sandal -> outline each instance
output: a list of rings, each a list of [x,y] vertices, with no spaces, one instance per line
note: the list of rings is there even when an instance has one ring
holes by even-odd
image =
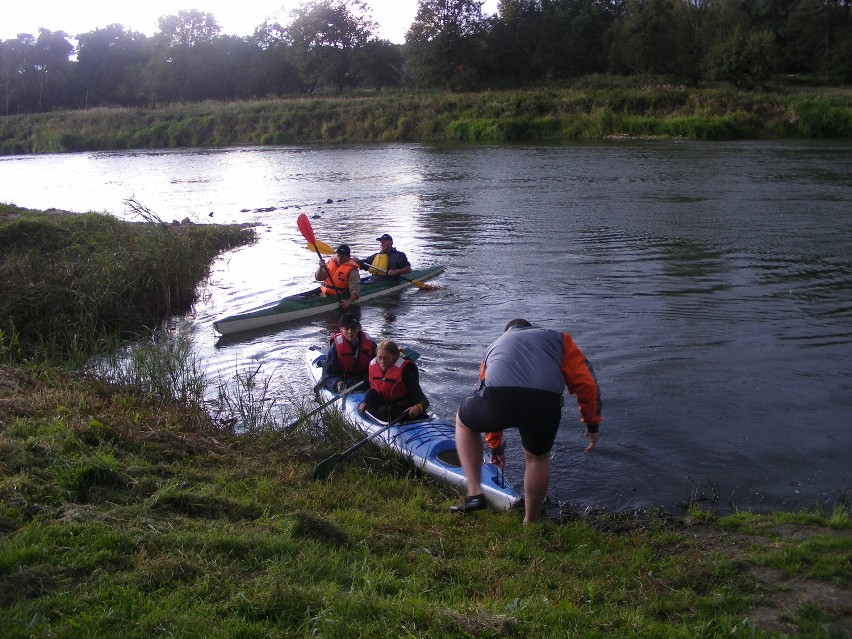
[[[488,506],[487,502],[483,494],[471,496],[466,496],[463,503],[449,507],[451,512],[460,512],[464,513],[484,509]]]

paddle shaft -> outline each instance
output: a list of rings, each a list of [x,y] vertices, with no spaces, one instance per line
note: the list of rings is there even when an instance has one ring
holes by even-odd
[[[381,435],[405,417],[407,413],[403,412],[404,413],[367,437],[361,440],[345,451],[333,455],[324,460],[317,465],[312,476],[313,479],[321,479],[327,477],[338,463],[377,437]]]
[[[374,266],[369,267],[383,273],[389,277],[398,277],[402,279],[406,280],[410,282],[419,288],[427,290],[434,288],[430,285],[408,277],[402,274],[398,274],[394,276],[389,275],[388,271]]]
[[[364,384],[365,382],[362,380],[347,388],[340,392],[340,394],[328,400],[287,426],[283,427],[282,431],[287,432],[306,419],[312,416],[331,404],[341,399]]]

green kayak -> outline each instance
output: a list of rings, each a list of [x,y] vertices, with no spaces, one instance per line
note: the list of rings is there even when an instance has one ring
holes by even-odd
[[[214,322],[214,327],[221,335],[227,335],[300,319],[339,308],[337,296],[322,296],[318,287],[312,290],[285,297],[279,301],[259,309],[222,318]],[[445,269],[441,264],[413,271],[402,278],[378,278],[369,277],[362,280],[359,304],[375,298],[393,293],[440,274]]]

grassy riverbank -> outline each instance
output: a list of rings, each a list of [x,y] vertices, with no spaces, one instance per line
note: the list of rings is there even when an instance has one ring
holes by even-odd
[[[832,511],[718,517],[695,506],[677,516],[654,510],[631,513],[575,512],[563,503],[556,519],[524,527],[521,512],[480,512],[464,518],[447,512],[458,496],[370,447],[362,448],[322,483],[308,479],[317,462],[356,440],[334,414],[308,421],[286,434],[269,421],[237,437],[226,420],[214,419],[204,405],[161,390],[169,384],[134,383],[138,376],[108,376],[73,366],[53,339],[25,339],[19,331],[15,340],[0,334],[0,623],[1,637],[309,637],[704,637],[846,637],[852,629],[850,591],[852,536],[848,505],[839,503]],[[115,299],[137,300],[133,271],[104,265],[129,258],[117,242],[132,246],[153,280],[167,283],[170,260],[152,260],[166,231],[183,256],[197,250],[197,233],[222,248],[237,241],[229,228],[115,223],[122,231],[90,232],[113,224],[96,216],[45,215],[4,206],[0,212],[0,241],[13,237],[31,250],[8,259],[7,243],[0,255],[2,300],[15,280],[7,274],[27,255],[55,273],[75,272],[75,279],[52,278],[57,288],[89,280],[125,292]],[[40,279],[35,270],[20,268],[16,299]],[[46,319],[39,331],[49,336],[74,329],[63,312],[55,330]],[[149,375],[168,379],[175,368],[158,360]],[[311,408],[294,398],[292,418]],[[129,331],[106,321],[99,332]],[[215,249],[196,259],[209,264]]]
[[[214,429],[200,413],[82,380],[0,368],[0,493],[3,505],[0,514],[0,634],[6,639],[36,636],[179,637],[554,637],[761,637],[796,636],[838,638],[851,631],[849,511],[716,517],[694,510],[691,516],[672,518],[659,512],[564,514],[559,520],[524,527],[520,512],[455,516],[446,509],[458,497],[368,448],[340,467],[326,483],[308,479],[315,464],[353,441],[321,436],[317,425],[289,434],[234,435]]]
[[[133,200],[140,223],[125,223],[104,214],[82,215],[32,211],[0,203],[0,361],[22,361],[37,358],[60,360],[76,356],[83,361],[123,334],[134,332],[145,326],[153,327],[173,315],[187,312],[195,301],[197,286],[208,275],[210,263],[218,253],[254,240],[254,231],[245,227],[165,223]]]
[[[458,93],[401,91],[356,95],[308,97],[241,103],[210,103],[177,105],[154,109],[101,109],[0,117],[0,154],[14,154],[125,149],[314,143],[479,141],[484,142],[537,141],[553,143],[614,137],[671,137],[712,140],[770,138],[852,138],[852,89],[780,86],[769,90],[741,91],[729,87],[695,88],[665,84],[651,79],[593,77],[555,88]]]

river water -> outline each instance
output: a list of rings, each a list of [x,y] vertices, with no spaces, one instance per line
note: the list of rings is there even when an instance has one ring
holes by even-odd
[[[260,239],[217,260],[189,323],[199,352],[213,378],[227,379],[237,371],[261,369],[283,402],[310,397],[309,380],[301,359],[306,346],[323,343],[337,318],[320,316],[233,339],[218,339],[212,321],[311,287],[316,260],[296,227],[297,215],[308,213],[318,239],[332,245],[345,241],[361,257],[378,250],[377,235],[389,232],[414,265],[446,264],[435,292],[412,289],[362,308],[362,324],[375,339],[389,337],[420,352],[422,383],[437,413],[450,417],[475,383],[481,354],[510,318],[522,316],[536,324],[570,332],[596,369],[605,402],[600,447],[586,456],[575,402],[568,397],[554,454],[550,498],[580,506],[601,506],[622,510],[648,506],[676,509],[690,499],[717,500],[719,509],[785,510],[831,503],[849,493],[852,460],[852,146],[846,142],[728,142],[643,141],[558,146],[438,146],[416,145],[252,148],[94,153],[0,158],[0,201],[34,208],[106,211],[127,218],[123,201],[132,196],[162,218],[209,223],[254,222]],[[516,432],[510,432],[506,477],[520,489],[523,469]]]

